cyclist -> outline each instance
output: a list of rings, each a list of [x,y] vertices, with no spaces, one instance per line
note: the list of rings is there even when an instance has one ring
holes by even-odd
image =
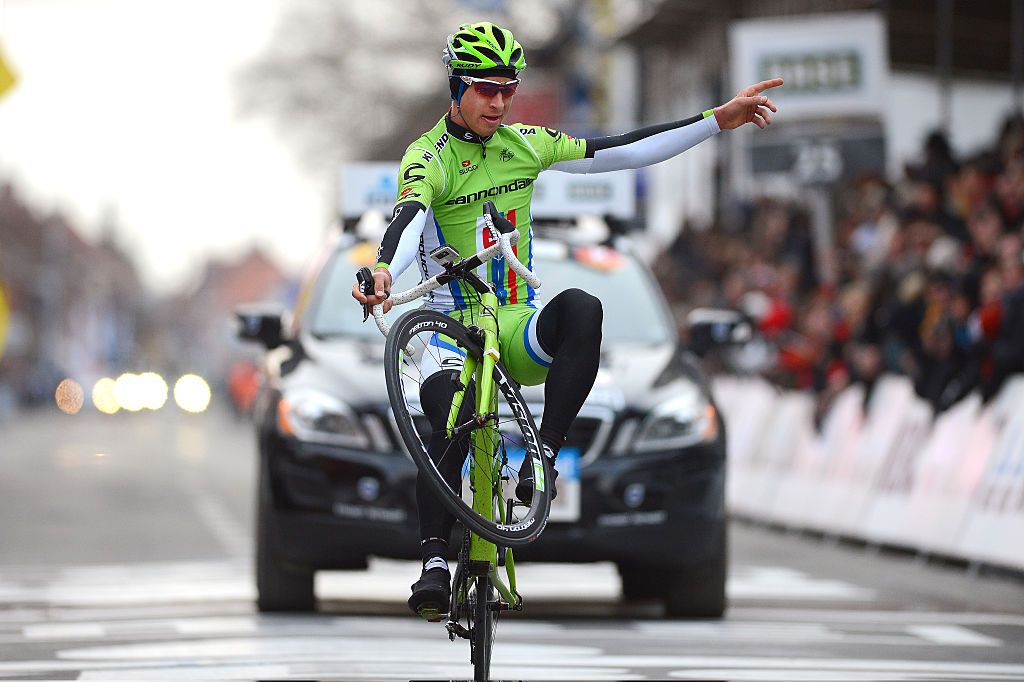
[[[365,297],[355,284],[351,294],[360,304],[383,304],[386,313],[392,305],[388,298],[393,281],[415,261],[424,280],[442,271],[428,256],[438,245],[451,245],[465,258],[490,245],[481,220],[483,203],[491,199],[502,215],[491,216],[497,222],[510,221],[521,234],[515,254],[531,270],[533,261],[530,205],[534,179],[547,169],[573,173],[605,172],[650,165],[672,157],[721,131],[752,122],[764,129],[777,109],[763,91],[783,84],[778,78],[747,87],[729,102],[686,119],[608,137],[582,139],[536,124],[504,123],[526,64],[523,48],[510,31],[488,22],[464,24],[448,38],[441,57],[447,71],[452,104],[435,126],[409,145],[400,165],[398,198],[378,252],[373,294]],[[602,306],[598,299],[579,289],[567,289],[542,306],[536,291],[507,267],[502,258],[483,265],[498,297],[499,343],[502,362],[516,381],[528,386],[545,382],[543,420],[539,431],[546,457],[554,461],[571,425],[595,382],[600,357]],[[445,559],[454,518],[431,493],[420,476],[416,491],[420,523],[422,570],[408,603],[414,612],[429,608],[445,614],[450,598],[450,573]],[[421,388],[421,403],[435,434],[443,434],[461,357],[458,348],[449,347]],[[457,281],[428,295],[425,305],[469,321],[476,312],[474,292]],[[533,472],[524,465],[516,491],[517,498],[529,502],[533,489]],[[457,483],[462,464],[449,457],[441,461],[445,476]],[[427,447],[435,462],[448,445],[442,435],[434,435]]]

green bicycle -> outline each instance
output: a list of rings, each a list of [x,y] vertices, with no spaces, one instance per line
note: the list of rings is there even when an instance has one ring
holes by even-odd
[[[387,338],[384,361],[387,389],[398,430],[417,467],[435,495],[466,528],[454,575],[446,628],[452,641],[457,637],[471,640],[470,657],[477,681],[488,678],[497,617],[502,611],[524,607],[516,582],[513,548],[531,543],[544,531],[550,509],[551,491],[544,483],[552,478],[534,419],[515,381],[501,363],[498,345],[497,298],[492,288],[477,275],[475,270],[492,258],[502,255],[517,273],[538,288],[541,281],[518,261],[511,248],[519,238],[519,231],[499,232],[484,206],[483,229],[488,230],[492,246],[464,260],[450,246],[437,248],[430,256],[444,267],[444,272],[391,297],[396,305],[417,299],[432,290],[459,279],[479,295],[468,324],[440,312],[421,308],[404,313],[391,328],[383,317],[382,305],[373,306],[374,319]],[[455,368],[461,363],[442,441],[448,446],[431,456],[428,446],[435,434],[419,401],[419,389],[428,375],[439,368]],[[522,457],[529,460],[534,477],[534,493],[528,505],[513,499]],[[442,471],[462,468],[456,481]],[[422,614],[438,622],[446,615],[440,612]]]

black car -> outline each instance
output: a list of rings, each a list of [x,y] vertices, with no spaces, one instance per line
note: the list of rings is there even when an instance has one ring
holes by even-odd
[[[573,425],[558,460],[559,491],[547,529],[535,543],[515,551],[518,560],[568,562],[615,561],[621,576],[625,599],[660,599],[671,616],[720,617],[724,610],[727,565],[724,426],[696,360],[682,345],[660,290],[645,267],[633,256],[601,246],[575,246],[537,239],[534,243],[535,269],[543,280],[542,295],[548,298],[573,285],[600,297],[605,310],[601,368],[595,387]],[[404,449],[389,408],[382,367],[384,339],[371,320],[363,324],[361,308],[349,297],[356,269],[374,260],[374,248],[343,233],[326,247],[307,278],[291,314],[252,307],[238,311],[241,337],[267,345],[263,386],[254,406],[259,448],[257,539],[258,608],[264,611],[314,609],[314,571],[366,568],[368,556],[419,559],[419,542],[414,487],[416,467]],[[541,386],[523,389],[539,424],[544,407]],[[413,268],[394,285],[397,292],[415,284]],[[458,526],[452,541],[453,552],[460,540]]]

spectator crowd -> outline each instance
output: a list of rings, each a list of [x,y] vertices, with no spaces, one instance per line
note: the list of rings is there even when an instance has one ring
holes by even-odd
[[[836,393],[856,381],[870,386],[885,372],[911,376],[918,394],[941,412],[977,387],[985,400],[995,394],[1008,375],[1024,371],[1024,119],[1019,115],[1008,118],[991,148],[963,159],[956,158],[942,133],[929,135],[921,162],[907,165],[901,179],[893,184],[878,176],[864,177],[840,187],[834,196],[835,227],[831,249],[814,238],[811,218],[798,202],[762,199],[747,207],[737,230],[723,225],[707,231],[684,230],[655,265],[670,300],[685,308],[707,306],[733,308],[748,314],[760,332],[754,349],[738,349],[728,357],[733,369],[757,370],[784,387],[815,390],[822,412]]]

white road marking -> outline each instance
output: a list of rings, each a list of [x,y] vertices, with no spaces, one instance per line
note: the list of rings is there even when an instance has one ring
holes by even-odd
[[[621,585],[615,566],[610,563],[599,563],[583,566],[569,564],[516,564],[517,582],[530,602],[544,600],[600,602],[618,601],[621,591]],[[373,559],[368,572],[353,571],[321,572],[316,575],[316,590],[319,597],[328,599],[402,601],[408,598],[410,586],[418,577],[421,567],[419,562]]]
[[[715,677],[750,680],[801,679],[831,679],[832,673],[863,673],[886,679],[960,679],[964,678],[1010,680],[1024,678],[1024,665],[1017,664],[973,663],[909,660],[818,658],[722,657],[677,657],[671,667],[688,668],[670,673],[671,677],[677,679],[706,679],[709,672]],[[785,677],[763,676],[770,671],[775,671]],[[762,675],[758,676],[737,676],[738,671]],[[810,678],[801,676],[808,673],[828,676]],[[624,657],[608,657],[621,664]],[[694,677],[695,673],[704,677]]]
[[[78,676],[79,680],[125,679],[129,680],[152,679],[186,679],[197,680],[220,679],[306,679],[313,677],[334,676],[347,680],[407,679],[411,676],[418,679],[469,679],[473,674],[469,663],[403,665],[390,662],[351,664],[342,671],[335,667],[320,665],[315,663],[282,667],[257,664],[249,666],[193,666],[186,669],[172,670],[165,668],[129,668],[117,670],[87,671]],[[644,680],[645,676],[620,669],[572,667],[556,669],[562,679],[582,680]],[[491,678],[538,680],[549,679],[551,669],[547,667],[534,667],[526,665],[505,666],[492,661]]]
[[[199,581],[186,579],[146,584],[127,582],[119,584],[85,586],[69,584],[57,584],[42,589],[30,586],[18,587],[0,586],[0,602],[61,604],[67,606],[89,606],[129,604],[162,603],[166,604],[193,601],[219,601],[250,600],[255,599],[255,587],[250,582],[237,579]]]
[[[171,626],[180,634],[188,636],[201,635],[216,635],[229,633],[234,634],[259,632],[261,625],[258,618],[241,616],[237,617],[182,619],[176,619],[171,622]]]
[[[217,562],[174,562],[134,565],[111,565],[46,569],[35,573],[27,567],[14,571],[5,570],[0,583],[0,604],[45,604],[58,606],[99,607],[182,603],[210,600],[250,600],[256,596],[251,564],[246,558]],[[559,602],[618,603],[622,587],[613,563],[603,563],[584,566],[568,564],[524,564],[517,567],[518,580],[530,602],[550,600]],[[730,599],[791,602],[810,600],[860,601],[872,599],[875,591],[840,581],[818,579],[796,570],[741,566],[729,577],[728,588]],[[418,561],[371,560],[370,571],[318,572],[315,587],[321,599],[403,602],[420,568]],[[227,544],[231,523],[212,500],[199,504],[209,524]],[[236,539],[233,550],[241,552],[243,542]]]
[[[197,493],[193,495],[193,503],[200,517],[206,526],[230,556],[239,558],[251,556],[252,548],[249,529],[227,511],[226,507],[217,499],[209,495]]]
[[[777,599],[789,602],[796,600],[816,600],[820,599],[858,601],[869,601],[875,598],[876,594],[873,590],[837,580],[828,580],[815,578],[797,570],[782,567],[740,566],[730,572],[727,587],[728,596],[732,599]]]
[[[261,633],[265,635],[313,636],[357,632],[362,635],[378,634],[388,636],[431,637],[440,632],[439,628],[411,618],[325,618],[319,615],[301,616],[271,616],[253,614],[230,617],[224,616],[38,624],[22,628],[22,639],[41,641],[77,641],[110,639],[128,641],[175,635],[209,637]],[[637,621],[626,624],[623,633],[627,636],[641,635],[645,641],[664,640],[675,642],[757,642],[774,641],[805,645],[835,643],[850,645],[901,646],[945,644],[967,646],[1001,646],[1001,641],[959,626],[890,626],[890,630],[852,631],[817,623],[806,623],[726,620],[722,622],[681,622]],[[502,638],[529,640],[541,637],[558,637],[565,643],[592,639],[594,630],[584,627],[571,628],[561,624],[506,619],[500,622]],[[0,637],[0,644],[20,641],[17,637]]]
[[[84,623],[47,623],[25,626],[22,630],[23,639],[33,640],[34,639],[51,641],[65,639],[71,639],[75,640],[106,637],[107,631],[103,624],[83,622]]]
[[[834,643],[853,645],[902,646],[918,645],[929,643],[898,632],[881,633],[877,632],[847,632],[818,624],[799,624],[783,622],[776,623],[760,622],[751,623],[731,621],[717,623],[651,622],[634,623],[631,629],[642,633],[645,639],[656,638],[679,642],[745,642],[762,643],[767,641],[784,642],[788,645],[808,645]]]
[[[944,625],[923,625],[907,626],[907,631],[916,636],[937,644],[959,646],[984,646],[997,647],[1002,645],[1002,641],[996,638],[990,637],[961,626],[948,624]]]
[[[177,668],[158,667],[150,668],[126,668],[118,670],[107,669],[103,670],[87,670],[78,676],[79,680],[128,680],[177,679],[196,680],[267,679],[287,679],[293,675],[289,665],[254,664],[246,666],[218,666],[200,665]]]
[[[381,677],[465,677],[467,648],[464,643],[453,647],[441,645],[434,639],[306,637],[302,638],[241,638],[200,642],[168,642],[70,649],[59,652],[57,661],[28,661],[0,663],[0,675],[81,671],[81,679],[128,679],[132,678],[205,679],[212,677],[274,677],[342,675],[346,678]],[[1001,680],[1020,679],[1024,674],[1024,665],[977,662],[828,658],[601,654],[601,649],[537,643],[505,643],[496,645],[494,653],[494,676],[527,679],[641,679],[644,670],[674,669],[669,676],[675,679],[727,678],[740,680],[821,679],[954,679],[963,678]]]
[[[63,644],[52,660],[0,661],[0,677],[79,674],[80,679],[343,678],[350,679],[432,678],[453,679],[470,677],[467,642],[448,643],[442,627],[412,618],[311,615],[262,615],[253,612],[254,586],[249,560],[4,570],[0,585],[0,603],[45,605],[41,608],[16,607],[6,614],[0,607],[0,645],[16,651],[19,642]],[[689,656],[682,647],[703,655],[712,646],[741,651],[750,644],[795,646],[794,651],[834,652],[837,647],[1000,647],[1004,642],[967,627],[982,625],[1024,626],[1024,616],[1004,614],[790,608],[783,606],[813,600],[861,602],[875,592],[843,581],[822,580],[797,570],[738,565],[729,587],[733,600],[779,601],[778,607],[733,606],[724,622],[626,620],[615,635],[586,621],[542,622],[513,618],[500,621],[493,670],[495,677],[522,679],[642,679],[670,675],[676,679],[815,680],[1023,679],[1024,665],[882,659]],[[527,564],[518,569],[529,602],[619,603],[619,580],[613,564],[590,566]],[[418,562],[373,561],[369,572],[321,573],[317,587],[321,598],[401,604],[418,569]],[[654,650],[675,651],[680,655],[631,653],[630,641],[645,642]],[[593,642],[606,635],[610,652]]]
[[[1024,616],[1011,614],[992,613],[901,610],[875,610],[793,609],[782,607],[753,607],[731,606],[728,613],[728,617],[743,620],[789,620],[801,622],[814,621],[822,622],[911,623],[951,623],[1024,626]]]
[[[248,561],[220,561],[216,562],[198,562],[109,565],[86,567],[61,568],[48,574],[45,569],[34,576],[16,579],[8,571],[0,584],[0,604],[38,604],[85,607],[89,606],[146,605],[152,606],[198,602],[250,601],[255,598],[255,586]]]

